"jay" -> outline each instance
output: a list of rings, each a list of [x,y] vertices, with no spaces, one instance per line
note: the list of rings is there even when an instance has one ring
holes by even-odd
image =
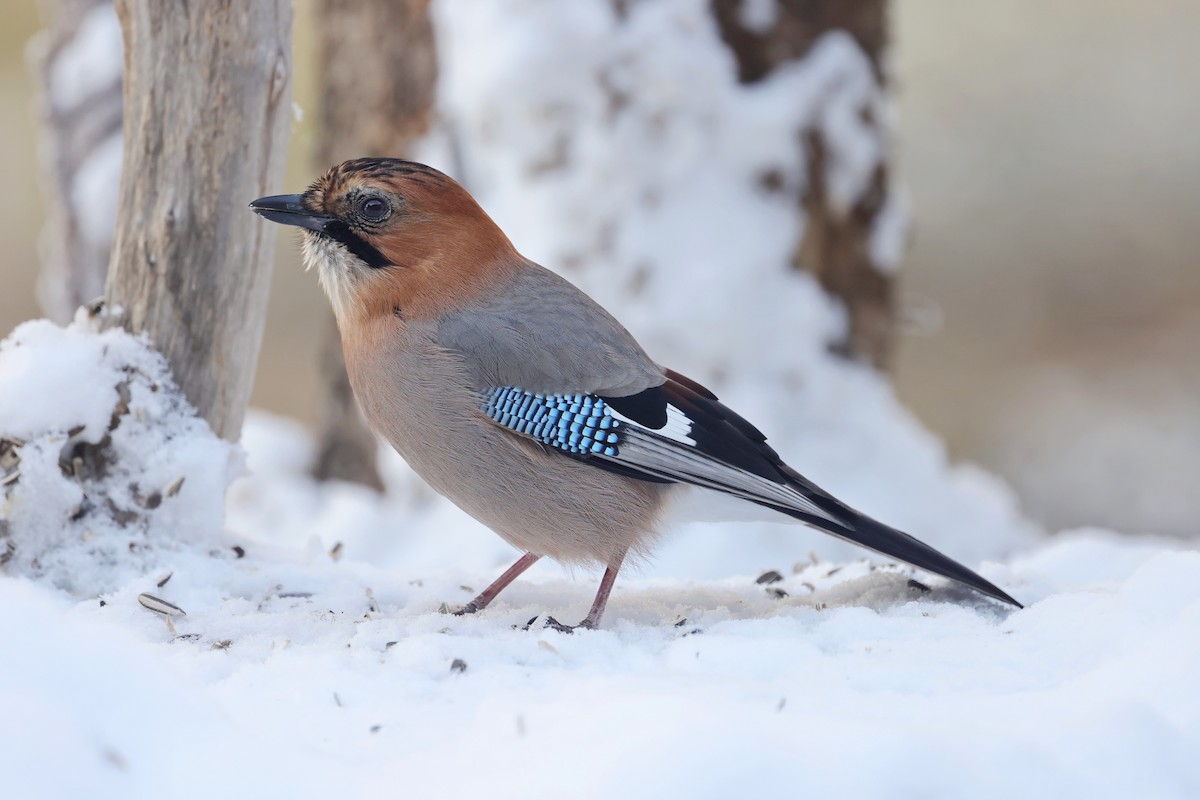
[[[578,627],[596,628],[623,560],[651,549],[666,519],[704,493],[722,495],[747,512],[764,510],[777,519],[789,518],[970,587],[985,595],[1021,607],[1012,597],[980,576],[917,539],[855,511],[789,467],[767,443],[765,435],[700,384],[655,362],[613,316],[565,279],[521,256],[496,224],[458,183],[431,167],[398,159],[366,158],[334,166],[302,194],[264,197],[250,207],[267,220],[301,228],[305,265],[315,267],[338,321],[350,383],[368,423],[435,489],[525,554],[458,613],[480,612],[513,580],[544,556],[566,563],[593,563],[606,567],[594,604]]]

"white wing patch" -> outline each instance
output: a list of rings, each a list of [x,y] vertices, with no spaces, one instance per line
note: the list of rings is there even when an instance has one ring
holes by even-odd
[[[625,461],[665,478],[682,478],[699,486],[753,501],[765,501],[791,508],[840,524],[844,523],[819,507],[792,486],[775,482],[712,458],[697,449],[697,441],[692,435],[693,423],[683,410],[667,403],[667,423],[660,429],[651,429],[609,407],[606,411],[626,428],[620,455],[610,460]]]
[[[692,421],[683,411],[673,405],[667,404],[667,422],[663,428],[651,430],[657,435],[688,446],[694,447],[698,442],[691,436],[692,430]],[[620,413],[610,405],[607,410],[611,416],[624,424],[646,430],[650,430],[640,423]]]

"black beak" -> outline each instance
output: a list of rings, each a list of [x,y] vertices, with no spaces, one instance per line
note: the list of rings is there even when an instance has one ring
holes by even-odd
[[[368,267],[377,268],[391,266],[391,262],[376,248],[353,231],[342,221],[335,217],[310,211],[301,202],[302,195],[265,196],[248,204],[253,211],[266,219],[280,224],[296,226],[317,232],[342,244]]]
[[[320,232],[326,232],[329,226],[338,220],[334,217],[315,213],[305,208],[301,202],[301,194],[263,197],[248,204],[253,211],[266,219],[277,223],[296,226]]]

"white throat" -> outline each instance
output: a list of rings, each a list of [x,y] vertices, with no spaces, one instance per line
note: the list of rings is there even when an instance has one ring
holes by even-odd
[[[344,245],[326,236],[306,231],[303,237],[302,257],[307,270],[317,269],[320,284],[329,299],[340,325],[358,303],[358,293],[363,272],[368,269],[362,261],[350,253]]]

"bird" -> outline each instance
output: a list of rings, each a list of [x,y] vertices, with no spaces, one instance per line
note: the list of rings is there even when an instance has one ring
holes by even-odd
[[[549,615],[546,624],[564,631],[598,628],[619,571],[626,560],[651,553],[667,523],[708,497],[732,519],[765,516],[806,525],[972,588],[985,596],[1021,608],[1020,603],[989,581],[919,540],[851,508],[783,462],[763,433],[699,383],[654,361],[617,319],[569,281],[521,255],[500,228],[460,184],[432,166],[393,158],[359,158],[334,166],[302,193],[254,199],[249,208],[267,220],[301,229],[303,263],[316,271],[337,320],[350,384],[369,426],[390,444],[428,484],[524,554],[456,614],[481,612],[513,581],[541,558],[605,568],[587,617],[575,626],[563,625]]]

